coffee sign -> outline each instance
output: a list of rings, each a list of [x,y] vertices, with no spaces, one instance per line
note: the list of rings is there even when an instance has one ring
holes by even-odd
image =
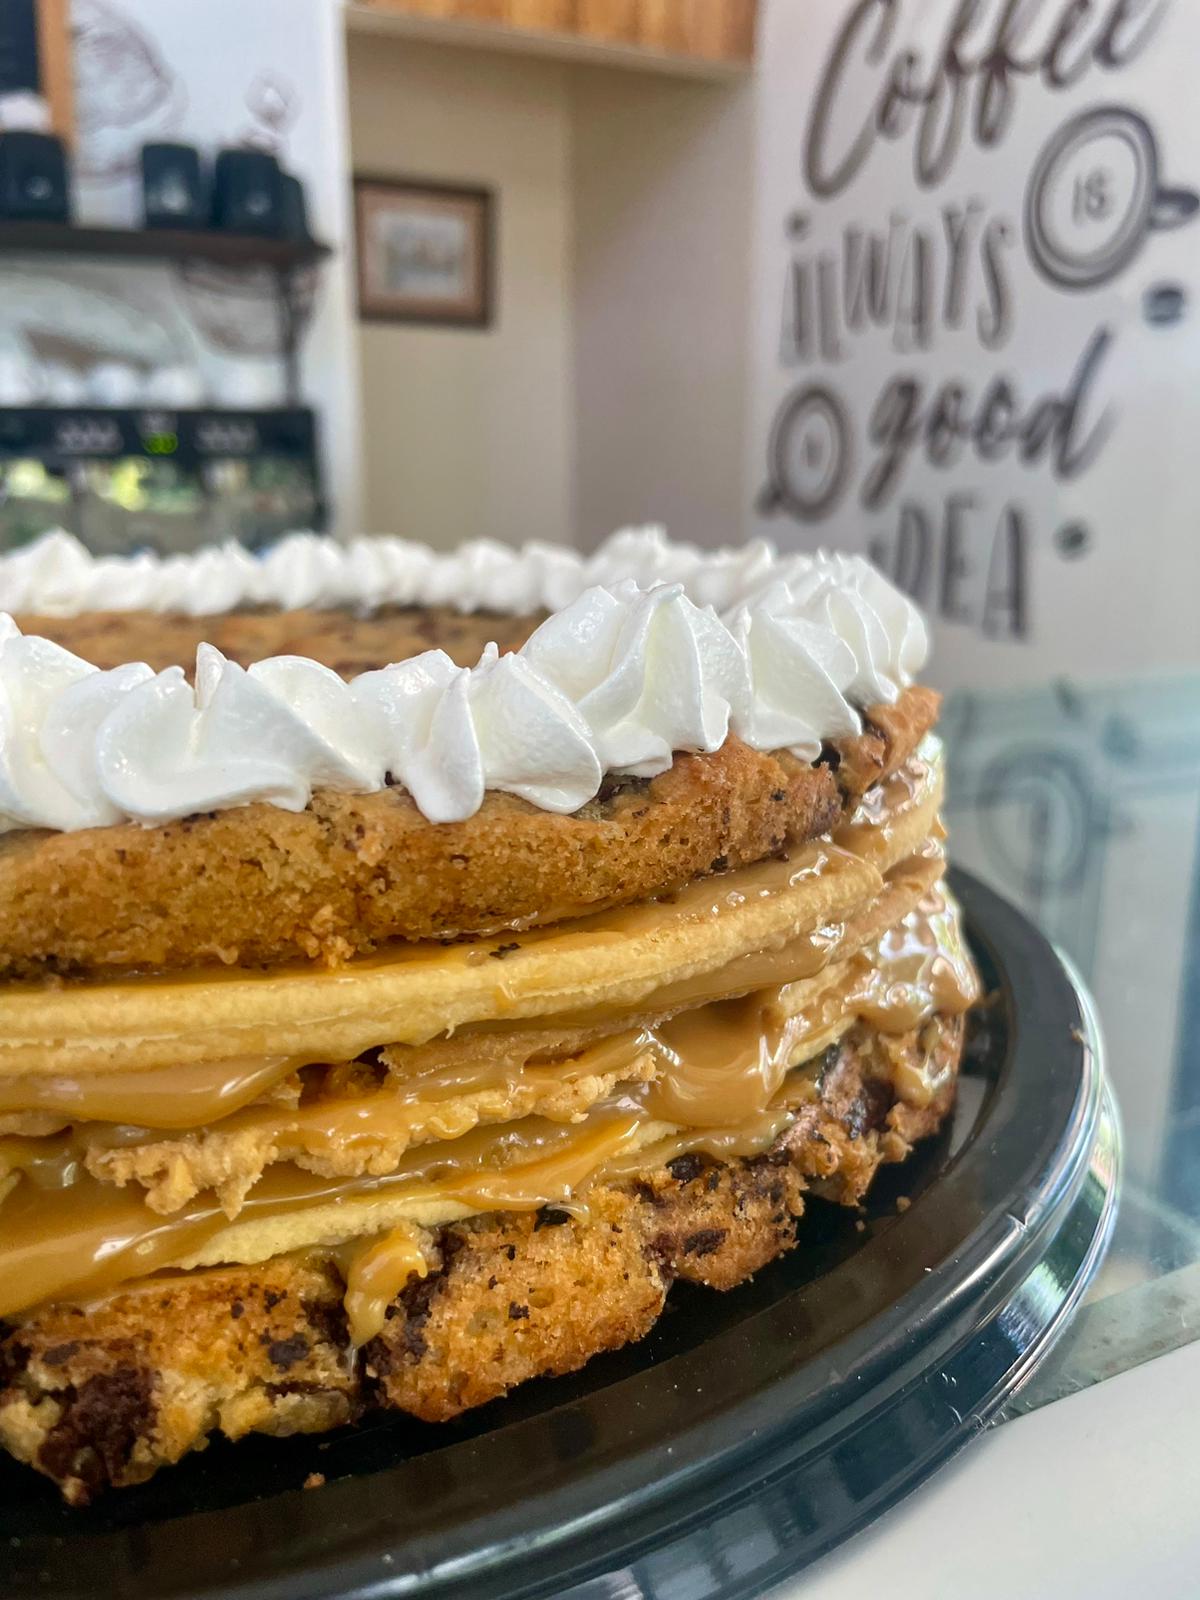
[[[808,0],[773,0],[764,19],[759,140],[760,204],[753,477],[758,528],[791,548],[833,543],[868,553],[935,618],[944,675],[956,679],[1086,669],[1101,645],[1112,644],[1110,668],[1200,655],[1200,630],[1180,612],[1190,644],[1137,622],[1096,633],[1097,613],[1128,600],[1177,548],[1194,573],[1200,490],[1189,446],[1173,457],[1169,443],[1200,434],[1200,345],[1195,324],[1200,238],[1195,162],[1200,117],[1185,64],[1200,51],[1200,10],[1177,0]]]

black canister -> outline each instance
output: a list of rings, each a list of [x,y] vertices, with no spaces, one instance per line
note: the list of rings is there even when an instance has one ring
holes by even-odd
[[[211,218],[211,207],[205,175],[199,151],[193,146],[170,142],[147,143],[140,152],[145,226],[151,228],[198,229],[208,226]]]
[[[218,229],[277,238],[281,234],[283,185],[280,167],[274,155],[260,150],[238,148],[221,150],[216,157],[213,192],[213,222]]]
[[[56,135],[33,131],[13,130],[0,134],[0,216],[11,219],[66,223],[69,219],[70,207],[69,184],[63,143]]]

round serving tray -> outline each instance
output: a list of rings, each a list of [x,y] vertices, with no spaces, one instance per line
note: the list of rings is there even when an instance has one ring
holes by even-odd
[[[325,1438],[219,1443],[142,1487],[108,1495],[83,1512],[65,1509],[50,1486],[11,1462],[0,1468],[0,1591],[7,1597],[274,1600],[391,1600],[398,1596],[626,1595],[747,1596],[759,1593],[835,1545],[910,1490],[978,1432],[1044,1355],[1098,1265],[1113,1221],[1119,1140],[1090,1002],[1065,963],[1021,914],[972,877],[957,871],[952,878],[991,999],[973,1015],[957,1110],[945,1129],[900,1168],[884,1169],[864,1216],[813,1200],[796,1250],[726,1296],[678,1285],[652,1335],[565,1378],[540,1380],[448,1426],[384,1417]],[[300,1487],[314,1471],[327,1481],[312,1493]]]

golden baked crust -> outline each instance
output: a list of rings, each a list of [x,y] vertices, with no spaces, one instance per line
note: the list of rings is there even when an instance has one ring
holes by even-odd
[[[340,1277],[331,1265],[301,1257],[146,1281],[87,1311],[64,1305],[27,1318],[0,1340],[0,1444],[58,1482],[68,1500],[81,1503],[105,1486],[136,1483],[205,1442],[218,1429],[234,1439],[252,1430],[281,1434],[327,1430],[375,1407],[399,1409],[436,1422],[494,1398],[534,1375],[573,1371],[597,1353],[643,1337],[661,1312],[671,1283],[678,1277],[725,1290],[792,1246],[807,1187],[851,1206],[862,1199],[880,1163],[905,1159],[915,1141],[935,1131],[952,1104],[964,1020],[939,1017],[898,1042],[859,1027],[828,1053],[817,1098],[765,1156],[723,1163],[688,1154],[624,1183],[593,1189],[584,1221],[560,1211],[483,1216],[451,1225],[421,1241],[435,1272],[410,1282],[392,1304],[382,1333],[350,1359]],[[920,1109],[896,1099],[892,1086],[896,1052],[949,1069],[933,1102]]]
[[[445,650],[460,666],[475,665],[486,643],[494,640],[503,651],[518,649],[542,619],[542,614],[519,617],[484,612],[464,614],[447,607],[386,607],[363,616],[347,610],[248,610],[201,616],[143,611],[83,613],[72,617],[21,614],[15,618],[23,633],[48,638],[104,670],[132,661],[146,661],[156,672],[177,664],[190,670],[199,643],[209,642],[243,666],[274,655],[293,654],[310,657],[349,677],[437,648]]]
[[[553,921],[674,891],[698,875],[755,862],[793,840],[827,832],[856,793],[850,780],[866,769],[876,778],[904,762],[937,716],[937,696],[912,688],[888,714],[893,728],[841,742],[837,760],[810,766],[785,754],[757,753],[732,736],[713,755],[682,755],[656,780],[611,780],[595,800],[568,817],[545,812],[513,796],[489,792],[479,813],[461,824],[431,824],[401,788],[356,797],[321,791],[299,815],[262,803],[154,827],[127,824],[75,833],[19,832],[0,837],[0,977],[180,968],[215,962],[246,967],[302,959],[336,965],[390,940],[441,938]]]
[[[941,694],[923,685],[914,685],[902,693],[895,704],[874,706],[865,715],[862,735],[839,741],[833,746],[833,756],[839,787],[845,797],[859,797],[875,784],[896,770],[936,723],[941,703]]]

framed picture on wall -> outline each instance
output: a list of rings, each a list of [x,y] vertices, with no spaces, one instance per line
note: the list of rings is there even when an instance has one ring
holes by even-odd
[[[356,174],[354,183],[359,313],[363,319],[440,324],[479,328],[489,326],[492,314],[493,242],[493,195],[488,189]]]

